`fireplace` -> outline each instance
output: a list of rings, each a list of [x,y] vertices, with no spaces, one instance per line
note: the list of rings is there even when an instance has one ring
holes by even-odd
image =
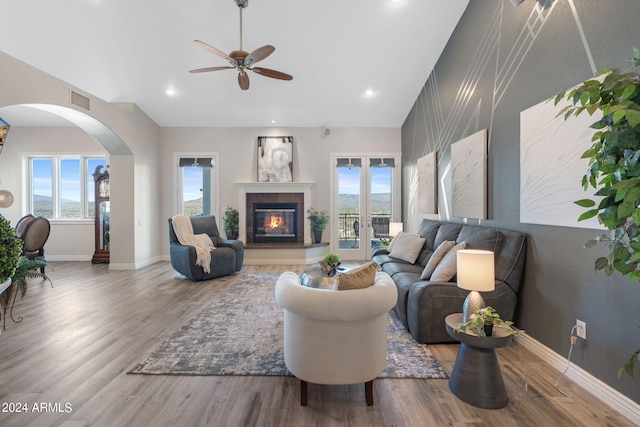
[[[285,245],[304,245],[304,194],[298,193],[246,193],[246,242],[249,247],[275,247]]]
[[[253,234],[255,243],[297,243],[297,203],[255,203],[253,213]]]

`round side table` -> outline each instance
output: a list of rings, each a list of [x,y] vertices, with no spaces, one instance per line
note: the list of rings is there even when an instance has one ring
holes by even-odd
[[[445,317],[446,329],[450,336],[461,342],[449,383],[449,388],[458,398],[474,406],[486,409],[498,409],[507,406],[508,399],[501,372],[494,349],[509,345],[514,337],[498,327],[493,329],[493,336],[485,337],[467,333],[462,333],[455,330],[462,321],[462,313],[456,313]]]

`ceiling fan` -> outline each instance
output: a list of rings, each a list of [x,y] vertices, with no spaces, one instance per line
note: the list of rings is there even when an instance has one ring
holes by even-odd
[[[243,50],[242,27],[242,9],[248,6],[248,0],[234,0],[239,8],[240,14],[240,49],[232,51],[229,55],[202,41],[198,40],[194,40],[195,43],[207,50],[228,61],[232,65],[224,66],[208,67],[190,70],[189,73],[198,73],[223,70],[235,68],[238,72],[238,84],[242,90],[247,90],[250,84],[248,75],[246,71],[250,70],[256,73],[264,76],[282,80],[293,80],[292,76],[282,72],[266,68],[258,67],[252,65],[266,58],[275,51],[275,47],[271,45],[265,45],[249,53]]]

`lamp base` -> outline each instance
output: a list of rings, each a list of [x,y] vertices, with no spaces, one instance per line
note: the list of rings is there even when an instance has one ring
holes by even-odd
[[[470,316],[478,310],[485,307],[485,303],[482,297],[478,291],[471,291],[466,298],[463,304],[463,316],[462,321],[464,322],[468,321]]]

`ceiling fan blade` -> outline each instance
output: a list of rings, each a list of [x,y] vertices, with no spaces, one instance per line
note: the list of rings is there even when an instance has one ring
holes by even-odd
[[[292,80],[293,78],[291,75],[278,71],[266,68],[256,67],[255,67],[251,70],[259,74],[269,77],[282,80]]]
[[[250,83],[249,82],[249,78],[247,73],[243,71],[241,71],[238,75],[238,81],[239,85],[242,90],[248,90],[249,88]]]
[[[235,67],[227,66],[218,66],[214,67],[208,67],[190,70],[188,71],[191,73],[198,73],[216,71],[233,68]]]
[[[203,48],[215,54],[220,57],[229,61],[233,61],[232,60],[228,55],[212,46],[202,41],[198,40],[194,40],[194,42]]]
[[[265,45],[251,52],[245,59],[245,63],[248,64],[255,63],[264,59],[268,56],[275,51],[275,47],[271,45]]]

